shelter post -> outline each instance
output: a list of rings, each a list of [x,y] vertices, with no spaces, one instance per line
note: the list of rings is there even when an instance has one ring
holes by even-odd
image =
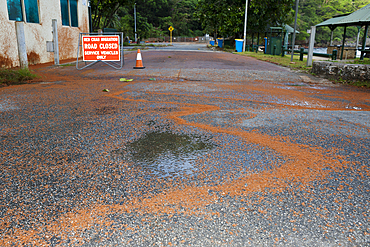
[[[334,29],[336,28],[331,29],[333,28],[330,28],[331,30],[330,44],[330,46],[333,46],[333,39]]]
[[[312,66],[312,61],[314,45],[315,40],[316,26],[311,26],[311,29],[310,38],[308,51],[307,62],[307,66]]]
[[[340,60],[342,60],[343,59],[344,47],[346,35],[346,27],[348,26],[344,26],[344,34],[343,35],[342,46]]]
[[[357,53],[358,49],[360,36],[361,26],[357,26],[358,32],[356,40],[356,50],[355,59],[357,57]]]
[[[362,50],[360,60],[363,60],[364,58],[364,54],[363,50],[364,51],[366,47],[366,42],[368,30],[368,24],[366,24],[365,29],[365,30],[363,38]]]

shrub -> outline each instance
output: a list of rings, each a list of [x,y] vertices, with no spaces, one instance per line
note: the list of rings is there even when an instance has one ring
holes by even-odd
[[[28,69],[26,68],[24,69],[0,69],[0,84],[12,85],[13,84],[20,84],[25,83],[32,80],[38,76],[34,74]]]

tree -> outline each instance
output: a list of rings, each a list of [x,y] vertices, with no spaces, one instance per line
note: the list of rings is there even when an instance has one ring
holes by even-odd
[[[125,36],[134,36],[134,3],[136,3],[137,16],[136,20],[137,26],[137,34],[143,39],[149,37],[161,37],[168,34],[168,27],[171,26],[175,27],[174,34],[180,36],[188,36],[201,33],[201,26],[199,22],[193,15],[197,6],[198,0],[110,0],[106,1],[100,0],[91,0],[92,11],[93,29],[102,29],[108,27],[113,27],[119,31],[125,32]]]
[[[222,36],[229,35],[235,35],[240,37],[243,31],[244,27],[245,4],[245,0],[199,0],[195,16],[200,20],[202,26],[206,32],[213,33],[217,36],[216,32]],[[290,22],[292,18],[291,12],[294,0],[267,0],[263,1],[251,0],[248,6],[248,22],[247,26],[249,32],[265,32],[267,25],[279,25]]]
[[[336,16],[351,13],[361,8],[370,3],[370,0],[304,0],[300,0],[299,6],[298,23],[300,33],[297,36],[297,40],[302,43],[307,43],[309,36],[306,31],[312,26],[316,25],[328,19],[330,19]],[[319,27],[316,31],[316,36],[315,40],[319,43],[325,44],[330,41],[331,30],[327,27]],[[341,40],[344,32],[343,27],[337,27],[334,31],[334,40]],[[358,32],[356,27],[347,27],[347,37],[356,37]]]
[[[111,25],[115,20],[115,16],[120,7],[133,4],[133,0],[91,0],[90,5],[91,3],[92,20],[92,24],[93,30],[95,30],[105,28]]]
[[[191,36],[197,30],[201,29],[200,23],[198,22],[193,14],[195,12],[198,0],[172,0],[171,3],[171,18],[172,26],[176,27],[173,34],[180,36]]]

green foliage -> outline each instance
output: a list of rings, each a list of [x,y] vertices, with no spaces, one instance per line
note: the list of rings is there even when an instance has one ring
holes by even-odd
[[[0,69],[0,85],[3,84],[9,85],[16,84],[20,84],[25,83],[28,81],[32,80],[38,76],[34,74],[28,69]]]
[[[213,34],[223,36],[231,36],[242,37],[242,33],[244,29],[245,1],[243,0],[199,0],[199,1],[195,15],[200,21],[205,31]],[[267,25],[276,25],[290,22],[292,18],[291,12],[294,0],[267,0],[263,1],[249,1],[248,10],[248,19],[247,26],[248,32],[265,32]]]
[[[196,8],[198,1],[196,0],[178,0],[172,2],[172,9],[171,13],[172,21],[172,26],[176,28],[175,29],[173,34],[177,36],[192,36],[193,32],[194,31],[198,31],[198,35],[201,28],[200,23],[196,20],[193,14]]]
[[[199,36],[203,35],[199,21],[193,15],[197,5],[198,0],[116,0],[105,1],[99,0],[91,0],[92,9],[93,29],[96,30],[108,27],[116,29],[133,40],[135,32],[134,13],[134,3],[136,3],[136,14],[137,34],[139,39],[143,39],[151,37],[156,38],[160,38],[164,36],[169,36],[168,26],[174,26],[173,36]]]
[[[297,36],[297,40],[303,43],[307,43],[309,36],[306,31],[312,26],[316,25],[328,19],[330,19],[336,16],[351,13],[365,6],[370,3],[370,0],[299,0],[298,23],[298,29],[300,32]],[[327,27],[318,27],[316,30],[316,34],[315,38],[316,42],[324,44],[330,41],[331,30]],[[337,27],[334,31],[333,37],[339,44],[342,39],[344,31],[344,27]],[[347,27],[346,38],[352,38],[357,36],[358,29],[355,27]]]
[[[105,1],[101,0],[91,0],[90,5],[91,3],[92,22],[93,30],[101,29],[112,26],[113,23],[116,15],[119,8],[123,6],[131,5],[133,4],[133,0],[109,0]]]
[[[370,82],[368,81],[350,81],[352,82],[348,82],[348,84],[358,87],[363,87],[370,88]]]
[[[360,58],[356,58],[353,62],[353,64],[366,64],[370,65],[370,59],[366,59],[366,58],[363,60],[358,59]]]

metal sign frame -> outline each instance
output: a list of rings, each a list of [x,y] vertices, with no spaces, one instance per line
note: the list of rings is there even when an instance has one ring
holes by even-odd
[[[107,32],[103,33],[79,33],[79,37],[77,51],[77,57],[76,68],[77,70],[81,70],[88,67],[93,65],[99,62],[101,62],[113,68],[118,70],[122,69],[122,68],[124,64],[124,57],[123,36],[123,32]],[[82,61],[85,62],[85,66],[81,67],[79,67],[79,60],[80,50],[82,47],[82,36],[90,36],[88,35],[93,36],[114,35],[118,35],[120,38],[120,61],[116,62],[110,61],[97,60],[89,63],[87,65],[87,61]]]

